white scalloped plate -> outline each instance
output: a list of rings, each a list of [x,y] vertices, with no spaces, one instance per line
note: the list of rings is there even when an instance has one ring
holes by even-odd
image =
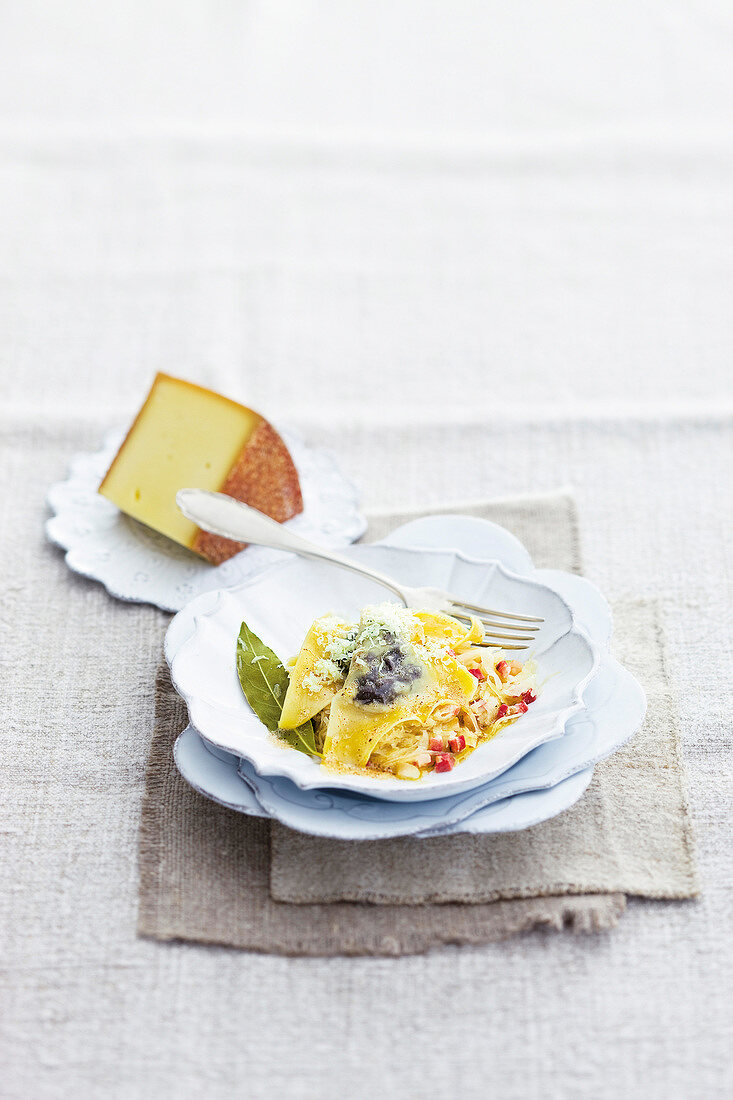
[[[250,762],[260,776],[284,776],[303,790],[327,787],[384,799],[411,802],[446,797],[486,783],[539,745],[561,735],[568,718],[583,709],[583,692],[598,668],[600,650],[576,621],[570,604],[545,582],[514,572],[498,562],[477,561],[453,550],[413,550],[392,545],[351,546],[348,555],[410,585],[434,585],[480,605],[501,607],[544,617],[534,649],[542,691],[528,713],[469,756],[454,772],[428,775],[416,782],[331,773],[312,758],[285,747],[265,729],[248,706],[237,679],[234,657],[236,640],[242,619],[283,659],[297,652],[311,620],[331,609],[349,615],[365,604],[384,600],[384,591],[372,582],[315,562],[297,560],[274,567],[250,582],[193,600],[172,622],[165,646],[174,685],[187,703],[191,724],[211,743]]]
[[[103,584],[110,594],[122,600],[154,604],[164,610],[178,611],[194,596],[241,582],[286,557],[283,553],[252,546],[216,568],[124,514],[96,491],[125,434],[117,429],[107,434],[99,452],[74,455],[67,480],[51,487],[46,500],[55,515],[45,523],[48,540],[63,548],[67,565],[73,571]],[[304,501],[304,512],[287,523],[292,529],[324,546],[340,548],[358,539],[366,528],[366,520],[359,510],[356,488],[340,471],[334,456],[329,451],[308,447],[296,433],[283,430],[282,435],[298,469]]]
[[[470,832],[480,834],[524,829],[566,810],[581,796],[592,776],[593,764],[611,754],[630,738],[642,722],[647,704],[639,683],[605,652],[598,671],[585,692],[586,711],[571,718],[562,737],[540,746],[495,780],[464,795],[415,804],[389,803],[324,790],[302,791],[284,779],[259,777],[247,763],[206,743],[191,726],[182,733],[175,746],[175,759],[182,776],[203,795],[248,815],[273,817],[300,831],[343,839],[381,839],[401,835],[431,836]],[[575,615],[594,641],[606,651],[611,637],[611,610],[598,589],[583,578],[553,570],[539,571],[573,604]],[[480,554],[496,554],[519,570],[532,571],[531,560],[523,547],[504,529],[475,517],[450,517],[451,540],[463,549]],[[417,519],[389,534],[390,544],[424,547],[440,546],[445,539],[448,516]]]
[[[301,791],[285,780],[264,779],[237,758],[205,742],[190,725],[180,736],[175,747],[175,759],[182,776],[203,795],[242,813],[258,816],[274,816],[299,830],[342,839],[382,838],[398,835],[447,835],[467,832],[482,834],[523,829],[561,813],[581,797],[592,776],[593,763],[608,756],[631,736],[644,719],[645,701],[643,691],[630,674],[605,654],[598,672],[586,691],[587,712],[572,719],[562,737],[539,747],[498,778],[467,796],[444,799],[438,803],[400,804],[355,798],[335,792]],[[464,516],[431,516],[411,521],[386,536],[389,544],[431,548],[443,545],[449,536],[453,545],[476,555],[497,556],[518,571],[532,572],[532,561],[523,546],[504,529],[485,520]],[[597,588],[581,577],[552,570],[537,571],[573,604],[575,616],[594,640],[607,651],[612,627],[610,608]],[[456,802],[466,811],[462,819],[446,825],[444,820],[455,817]],[[171,632],[169,640],[172,650],[185,639]],[[276,802],[280,785],[286,792],[286,806]],[[444,818],[430,817],[433,805],[441,806]],[[263,809],[257,794],[265,789],[261,799],[271,806],[272,814]],[[341,812],[339,802],[344,802],[349,812]]]

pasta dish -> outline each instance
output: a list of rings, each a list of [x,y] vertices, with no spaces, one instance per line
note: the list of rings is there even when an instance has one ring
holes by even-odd
[[[519,663],[498,649],[482,646],[483,626],[477,618],[462,620],[440,613],[403,608],[393,603],[365,607],[357,620],[350,621],[331,614],[314,620],[297,655],[289,664],[290,679],[278,725],[287,732],[312,719],[317,747],[324,764],[343,770],[369,769],[369,774],[382,773],[413,781],[428,772],[448,772],[478,746],[523,715],[537,698],[534,662]]]

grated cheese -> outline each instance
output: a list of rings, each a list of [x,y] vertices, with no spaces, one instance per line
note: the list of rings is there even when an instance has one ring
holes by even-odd
[[[419,623],[412,612],[394,603],[385,602],[363,608],[359,620],[349,622],[331,614],[317,620],[317,636],[324,655],[316,660],[311,671],[301,680],[304,688],[315,695],[327,684],[345,679],[343,668],[349,665],[357,648],[369,648],[377,645],[386,633],[408,637]]]

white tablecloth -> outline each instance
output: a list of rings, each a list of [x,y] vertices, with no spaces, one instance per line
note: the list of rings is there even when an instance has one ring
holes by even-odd
[[[373,3],[118,2],[14,5],[0,9],[0,330],[3,526],[2,859],[0,1009],[4,1097],[227,1097],[451,1097],[723,1097],[732,1015],[731,889],[730,605],[733,235],[733,69],[730,59],[733,11],[723,3]],[[503,944],[396,960],[294,960],[135,939],[135,841],[163,614],[110,603],[108,633],[72,653],[64,648],[65,627],[106,594],[67,573],[59,554],[41,541],[45,489],[64,475],[67,458],[131,415],[157,368],[211,384],[334,447],[371,508],[433,503],[574,485],[581,509],[587,574],[614,597],[654,594],[661,599],[679,693],[704,895],[698,904],[634,903],[613,934],[581,938],[539,933]],[[37,585],[48,589],[48,615],[21,639],[13,629]],[[135,666],[115,666],[115,635],[131,629],[141,637]],[[39,696],[33,730],[15,722],[15,699]],[[56,737],[60,708],[79,711],[79,737]]]

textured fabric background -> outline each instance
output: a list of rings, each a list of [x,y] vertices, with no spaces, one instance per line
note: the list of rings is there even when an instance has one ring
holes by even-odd
[[[0,325],[2,533],[0,801],[1,1091],[9,1097],[257,1097],[484,1096],[493,1090],[509,1099],[728,1096],[733,966],[731,946],[731,574],[733,202],[731,8],[718,0],[521,3],[223,2],[28,3],[0,7]],[[110,423],[127,420],[159,367],[225,389],[336,449],[370,508],[404,507],[574,485],[583,519],[586,573],[613,598],[659,597],[679,697],[704,896],[698,904],[632,902],[614,932],[586,939],[539,932],[504,943],[396,960],[291,960],[135,938],[136,834],[164,616],[151,608],[122,606],[66,570],[60,554],[43,543],[44,494],[75,450],[95,447]]]

